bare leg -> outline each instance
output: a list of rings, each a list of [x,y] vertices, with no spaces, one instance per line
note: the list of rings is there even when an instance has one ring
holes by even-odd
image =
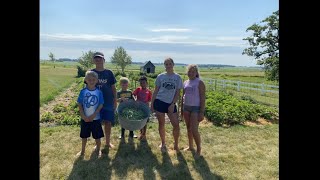
[[[165,151],[165,145],[166,147],[165,140],[165,115],[164,113],[156,112],[157,120],[158,118],[159,128],[159,132],[161,140],[161,146],[160,144],[161,150],[161,151]]]
[[[96,144],[95,151],[97,151],[98,155],[98,157],[101,157],[102,153],[100,149],[101,145],[101,140],[99,139],[95,139]]]
[[[184,111],[183,113],[185,121],[187,128],[187,132],[189,144],[189,146],[183,150],[193,150],[193,140],[192,129],[190,117],[191,113],[187,111]]]
[[[148,125],[145,125],[140,131],[140,135],[139,139],[142,140],[146,140],[146,126]]]
[[[174,143],[174,150],[179,150],[178,146],[178,142],[180,130],[179,123],[178,114],[176,113],[168,113],[168,116],[173,127],[173,131]]]
[[[190,120],[192,131],[193,137],[195,141],[197,148],[197,155],[201,155],[201,140],[200,135],[198,131],[199,122],[198,119],[198,113],[193,112],[192,114],[191,112],[191,116]]]
[[[82,138],[82,148],[80,152],[78,152],[76,156],[81,156],[85,154],[85,150],[87,141],[87,138]]]
[[[110,143],[111,126],[111,122],[109,121],[104,121],[105,123],[104,129],[105,129],[106,146],[110,148],[114,148],[114,145]]]

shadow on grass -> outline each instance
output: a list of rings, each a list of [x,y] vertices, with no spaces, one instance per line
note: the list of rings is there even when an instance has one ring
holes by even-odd
[[[203,157],[204,156],[197,157],[195,152],[194,151],[192,152],[194,159],[195,157],[195,162],[193,164],[194,167],[198,172],[201,175],[202,179],[211,180],[223,180],[222,176],[215,174],[211,172],[209,166],[207,162]]]
[[[155,174],[156,168],[157,167],[159,163],[155,155],[152,153],[151,148],[148,143],[147,141],[143,141],[139,143],[137,147],[137,153],[138,151],[141,156],[140,159],[141,163],[139,163],[139,168],[142,168],[143,170],[143,179],[146,179],[155,180],[156,178]]]
[[[110,163],[110,159],[108,156],[109,151],[107,149],[107,153],[105,154],[100,158],[98,158],[98,155],[96,151],[92,151],[91,155],[89,160],[85,160],[82,156],[78,157],[74,162],[73,168],[68,178],[66,179],[71,180],[94,179],[111,179],[112,167],[111,169]]]
[[[193,180],[192,176],[187,165],[187,162],[184,157],[181,153],[182,152],[177,152],[177,158],[179,162],[179,163],[176,168],[180,173],[179,172],[179,177],[177,178],[182,179],[189,180]]]
[[[127,175],[128,170],[132,164],[133,165],[135,162],[135,147],[132,139],[129,139],[127,144],[125,141],[125,139],[121,139],[121,140],[118,146],[117,153],[116,153],[114,158],[112,161],[112,167],[115,171],[115,174],[121,179],[126,177]]]

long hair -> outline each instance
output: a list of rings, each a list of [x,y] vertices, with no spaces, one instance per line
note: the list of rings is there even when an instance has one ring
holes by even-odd
[[[187,67],[187,72],[191,69],[197,70],[196,71],[196,77],[199,78],[200,76],[199,69],[198,71],[198,66],[195,64],[189,64]]]

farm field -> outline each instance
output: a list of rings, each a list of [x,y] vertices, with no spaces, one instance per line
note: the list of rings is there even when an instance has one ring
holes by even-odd
[[[62,125],[40,126],[40,179],[178,179],[279,179],[279,125],[264,120],[226,127],[219,127],[206,119],[200,123],[199,129],[202,140],[202,157],[196,159],[193,152],[183,150],[188,144],[185,122],[180,121],[180,137],[179,142],[180,152],[176,153],[173,149],[172,126],[166,123],[166,136],[168,147],[168,153],[162,153],[158,147],[160,140],[157,121],[148,123],[147,142],[141,142],[137,139],[129,141],[127,131],[125,142],[119,141],[120,125],[116,124],[112,129],[111,136],[111,142],[115,145],[114,149],[107,150],[104,146],[104,137],[102,141],[103,156],[99,159],[93,151],[94,140],[89,138],[85,156],[81,158],[74,157],[81,148],[81,140],[79,136],[80,127],[76,125]],[[40,65],[40,99],[44,103],[50,103],[60,94],[69,97],[73,97],[64,93],[66,89],[77,80],[76,64],[55,63],[53,69],[53,64],[48,63]],[[254,70],[243,71],[230,68],[223,71],[219,69],[222,73],[239,74],[248,77],[260,76],[261,72]],[[203,70],[204,74],[211,76],[210,71]],[[184,69],[180,66],[180,72],[183,73]],[[68,91],[77,94],[74,90]],[[140,132],[134,131],[138,136]],[[137,71],[137,67],[131,69]]]
[[[55,69],[53,66],[49,65],[40,65],[40,106],[54,99],[54,97],[68,87],[75,81],[76,77],[76,69],[71,67],[56,66]]]

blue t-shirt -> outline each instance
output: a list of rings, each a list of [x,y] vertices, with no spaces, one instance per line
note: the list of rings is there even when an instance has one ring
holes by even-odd
[[[87,116],[87,117],[91,115],[95,112],[99,105],[104,104],[104,101],[102,93],[99,89],[96,88],[95,90],[89,90],[88,88],[84,88],[80,91],[77,102],[82,104],[85,116]],[[100,113],[97,113],[96,117],[92,120],[96,120],[100,119]]]
[[[113,111],[114,99],[115,98],[112,91],[112,87],[110,87],[116,83],[116,81],[115,76],[111,70],[105,69],[102,71],[98,71],[94,69],[91,70],[95,72],[98,74],[98,82],[96,86],[102,91],[104,100],[104,104],[103,108],[106,110]]]

